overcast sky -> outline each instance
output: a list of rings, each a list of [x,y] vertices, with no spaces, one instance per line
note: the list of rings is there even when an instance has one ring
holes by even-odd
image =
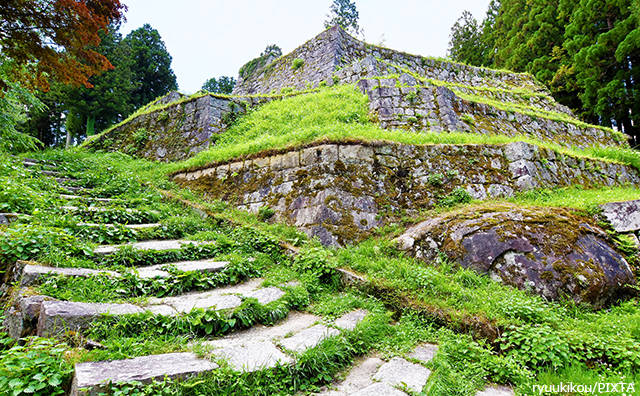
[[[324,25],[332,0],[183,0],[120,0],[128,6],[127,21],[120,29],[123,36],[147,23],[159,31],[173,60],[172,65],[181,91],[192,93],[200,89],[203,83],[211,77],[230,76],[237,78],[239,68],[248,61],[260,55],[267,45],[276,44],[282,48],[285,55],[324,30]],[[364,29],[365,41],[376,44],[384,38],[386,47],[424,56],[445,56],[451,27],[466,8],[480,21],[484,16],[490,0],[392,0],[356,0],[360,26]]]

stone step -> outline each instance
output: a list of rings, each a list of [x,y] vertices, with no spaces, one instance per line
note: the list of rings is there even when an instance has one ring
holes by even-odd
[[[162,380],[166,377],[172,379],[184,379],[199,374],[215,370],[218,366],[208,360],[198,358],[192,353],[173,353],[139,357],[131,359],[112,361],[91,362],[76,364],[70,396],[96,396],[107,391],[107,384],[110,380],[112,383],[137,381],[145,384],[150,383],[154,380]]]
[[[125,246],[131,246],[137,250],[168,250],[181,249],[183,245],[191,244],[198,245],[204,243],[197,241],[175,240],[154,240],[152,241],[147,241],[134,243],[130,244],[114,245],[100,246],[94,249],[94,253],[104,255],[113,253]]]
[[[76,183],[81,181],[80,179],[76,179],[61,177],[59,177],[55,179],[59,184],[70,183]]]
[[[319,320],[317,316],[291,312],[285,320],[276,326],[259,326],[204,343],[214,348],[208,356],[214,360],[224,360],[233,369],[238,372],[252,372],[285,364],[291,364],[294,359],[281,351],[276,345],[280,339],[293,332],[304,332],[310,325]],[[174,354],[166,354],[125,360],[84,363],[77,364],[72,389],[70,396],[95,396],[105,389],[103,384],[108,381],[138,381],[142,383],[149,383],[154,378],[162,378],[161,367],[156,370],[154,365],[162,366],[164,361],[172,359]],[[171,368],[175,370],[177,366],[197,367],[201,364],[202,369],[190,371],[182,376],[176,375],[171,371],[166,370],[171,378],[183,378],[188,374],[190,375],[212,371],[219,366],[206,359],[200,359],[198,363],[192,359],[192,355],[184,353],[188,360],[189,364],[183,364],[179,361],[175,362]],[[341,318],[344,322],[356,320],[362,316],[359,314]],[[315,347],[321,340],[307,347]],[[80,388],[86,389],[81,393]]]
[[[148,224],[124,224],[125,227],[128,228],[135,230],[160,227],[162,225],[159,223],[152,223]],[[79,226],[92,227],[98,227],[103,226],[113,228],[117,227],[117,225],[113,224],[86,223],[81,222],[76,224]]]
[[[91,191],[93,189],[81,187],[74,187],[62,185],[60,185],[60,187],[70,192],[74,193],[87,191]]]
[[[430,370],[419,364],[414,364],[400,357],[396,357],[386,362],[375,356],[362,359],[353,369],[351,369],[343,381],[335,381],[331,385],[332,389],[320,392],[318,396],[347,396],[351,395],[366,396],[378,395],[401,396],[406,396],[406,393],[397,389],[397,387],[405,387],[416,394],[421,392],[430,375]],[[420,360],[421,362],[426,363],[431,360],[437,351],[437,345],[426,344],[415,349],[408,357]]]
[[[280,289],[272,287],[262,289],[258,288],[263,280],[255,279],[242,284],[220,288],[210,292],[200,293],[191,293],[175,297],[171,297],[162,299],[152,298],[147,305],[142,307],[130,304],[68,302],[52,300],[43,301],[38,320],[37,335],[43,337],[55,336],[68,330],[79,331],[87,329],[94,318],[102,314],[109,314],[117,316],[148,311],[158,315],[171,316],[180,313],[187,313],[195,308],[223,310],[239,307],[242,303],[242,299],[252,297],[257,298],[259,303],[263,305],[281,298],[285,293]]]
[[[83,268],[64,268],[35,265],[20,261],[17,265],[24,265],[20,282],[20,285],[24,287],[35,284],[41,277],[50,274],[57,274],[72,277],[86,277],[104,274],[111,276],[120,276],[120,273],[114,271],[89,269]],[[138,267],[134,269],[141,278],[166,277],[171,275],[166,271],[161,269],[166,266],[174,266],[180,271],[189,272],[187,271],[218,272],[230,263],[223,261],[216,261],[212,259],[206,260],[176,262],[145,267]]]
[[[49,164],[46,163],[41,161],[28,159],[26,159],[22,162],[24,167],[33,167],[37,166],[44,167],[51,169],[55,169],[58,167],[57,166]]]
[[[82,196],[75,195],[61,194],[60,193],[60,197],[65,199],[74,200],[85,200],[101,202],[107,203],[115,201],[114,199],[104,198],[98,198]]]

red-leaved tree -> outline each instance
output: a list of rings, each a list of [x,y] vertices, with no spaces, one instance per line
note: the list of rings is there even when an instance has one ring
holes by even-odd
[[[46,90],[48,87],[47,76],[52,76],[62,83],[92,87],[88,81],[89,77],[114,67],[104,56],[95,51],[95,47],[100,43],[99,30],[107,30],[108,25],[118,23],[123,20],[126,7],[117,0],[0,0],[0,50],[4,56],[12,59],[20,66],[10,78],[19,79],[26,84]],[[0,93],[7,88],[6,82],[0,79]]]

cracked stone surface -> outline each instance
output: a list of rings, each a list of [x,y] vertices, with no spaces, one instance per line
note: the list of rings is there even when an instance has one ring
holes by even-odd
[[[614,229],[619,232],[627,232],[640,230],[640,200],[632,200],[634,201],[614,202],[600,205],[600,209],[602,210],[602,214],[611,224]]]
[[[150,383],[153,379],[160,380],[165,377],[172,378],[192,376],[214,370],[219,366],[205,359],[198,359],[193,353],[173,353],[158,355],[146,356],[123,360],[81,363],[75,365],[75,375],[70,396],[95,396],[107,390],[104,385],[106,381],[119,382],[138,381],[144,383]],[[80,390],[88,387],[87,391]]]
[[[392,386],[406,384],[407,388],[415,392],[421,392],[429,377],[431,372],[426,368],[420,365],[409,362],[402,358],[396,357],[381,367],[373,378],[373,379]]]
[[[286,338],[281,341],[281,345],[287,349],[296,352],[300,352],[318,345],[323,340],[328,337],[338,335],[341,331],[319,324],[300,332],[289,338]]]
[[[226,359],[231,366],[237,371],[246,372],[251,372],[263,369],[274,367],[278,364],[285,364],[291,362],[292,359],[277,349],[275,345],[268,341],[254,341],[238,346],[229,346],[213,351],[214,356]]]

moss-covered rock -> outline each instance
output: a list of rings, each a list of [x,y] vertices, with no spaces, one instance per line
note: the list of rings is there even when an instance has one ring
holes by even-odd
[[[429,219],[411,228],[397,239],[400,248],[423,260],[433,261],[441,251],[451,260],[466,268],[473,268],[507,284],[531,291],[553,300],[566,296],[578,302],[587,302],[600,307],[628,293],[626,285],[635,285],[636,281],[631,268],[623,256],[610,244],[606,233],[593,224],[592,220],[564,208],[551,208],[521,207],[511,204],[487,204],[482,206],[469,207]]]

